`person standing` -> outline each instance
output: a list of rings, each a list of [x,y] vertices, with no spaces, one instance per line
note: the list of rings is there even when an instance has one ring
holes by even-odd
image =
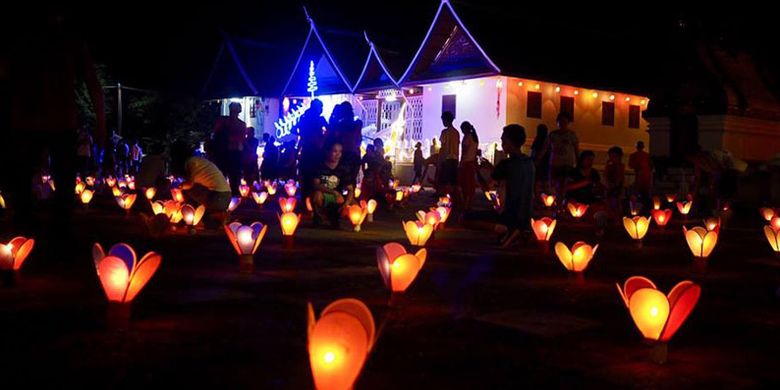
[[[463,138],[461,152],[461,157],[458,180],[463,198],[464,211],[470,211],[472,202],[477,184],[476,180],[477,170],[477,152],[479,144],[479,138],[473,125],[469,121],[464,121],[461,125],[461,130],[463,134]]]
[[[413,158],[413,164],[415,175],[413,179],[412,184],[418,184],[423,185],[422,181],[423,177],[423,170],[425,166],[425,159],[423,155],[421,142],[416,142]]]
[[[629,156],[629,167],[635,171],[635,178],[634,187],[636,195],[642,199],[642,203],[645,204],[649,201],[652,182],[652,162],[648,153],[644,151],[645,146],[643,141],[638,141],[636,144],[636,151]]]
[[[325,138],[325,130],[328,125],[323,116],[323,103],[318,99],[313,99],[310,106],[302,116],[299,122],[298,128],[300,156],[299,167],[301,190],[302,197],[308,197],[311,191],[314,172],[320,161]],[[285,165],[285,162],[281,162],[280,165]]]
[[[438,190],[441,194],[454,194],[455,187],[457,184],[457,175],[459,159],[460,136],[458,131],[453,125],[455,117],[453,113],[446,111],[441,115],[442,124],[445,127],[440,134],[441,148],[439,152],[437,172]]]
[[[134,175],[138,173],[140,169],[141,161],[143,157],[143,151],[137,139],[134,139],[131,147],[130,152],[131,170]]]
[[[257,150],[259,145],[259,141],[255,136],[255,129],[249,126],[246,130],[246,138],[244,142],[242,157],[242,162],[244,177],[249,184],[259,181],[259,173],[257,160],[258,160]]]
[[[279,155],[279,150],[275,143],[275,138],[266,133],[263,136],[264,143],[263,160],[261,168],[261,175],[264,180],[276,180],[278,175]]]
[[[85,177],[88,173],[90,169],[90,165],[92,154],[92,146],[93,142],[91,137],[86,129],[83,129],[79,132],[77,144],[77,165],[78,173]]]
[[[215,124],[214,135],[214,143],[213,147],[216,155],[216,164],[228,178],[230,186],[234,196],[238,196],[239,192],[238,189],[241,179],[242,155],[247,125],[238,117],[242,110],[240,103],[234,102],[229,104],[229,115],[226,117],[220,117]]]
[[[560,112],[557,118],[558,128],[549,134],[547,141],[543,150],[542,155],[549,153],[549,174],[550,186],[555,192],[556,196],[561,199],[565,197],[565,181],[570,172],[576,166],[579,153],[579,141],[575,132],[569,128],[571,118],[569,114],[565,112]]]

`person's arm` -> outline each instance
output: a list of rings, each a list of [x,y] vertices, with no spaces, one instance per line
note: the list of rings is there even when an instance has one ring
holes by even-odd
[[[351,205],[354,201],[355,200],[354,193],[354,186],[351,184],[346,186],[347,194],[347,195],[345,199],[344,205]]]
[[[93,106],[96,120],[95,135],[98,145],[104,147],[107,142],[106,120],[105,113],[105,105],[103,92],[99,81],[94,63],[86,45],[82,47],[83,53],[83,64],[84,80],[88,90]]]

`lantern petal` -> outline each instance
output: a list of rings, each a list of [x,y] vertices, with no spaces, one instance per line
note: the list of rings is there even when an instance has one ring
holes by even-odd
[[[566,245],[561,242],[557,242],[554,247],[556,255],[561,262],[567,270],[572,270],[572,253]]]
[[[237,229],[242,225],[236,221],[232,223],[224,226],[224,229],[228,238],[236,253],[240,254],[241,250],[238,245],[236,233]]]
[[[332,312],[327,314],[323,313],[320,318],[315,324],[310,336],[308,346],[309,358],[316,390],[332,390],[351,389],[361,370],[367,357],[370,347],[367,342],[365,331],[360,321],[348,312]]]
[[[672,337],[687,318],[697,303],[700,296],[701,290],[700,286],[690,281],[684,281],[677,284],[670,292],[668,296],[668,300],[671,307],[668,320],[664,330],[659,339],[661,341],[667,341]]]
[[[109,301],[118,302],[122,302],[128,287],[128,283],[130,276],[130,272],[125,261],[119,258],[109,255],[101,260],[98,265],[98,275],[104,290]]]
[[[780,252],[780,242],[778,239],[780,236],[772,227],[767,225],[768,226],[764,226],[764,232],[767,239],[770,245],[775,252]]]
[[[391,258],[388,254],[384,247],[378,247],[377,250],[377,265],[381,275],[384,283],[387,288],[391,288],[390,281],[390,270]]]
[[[105,257],[105,253],[102,247],[99,243],[94,243],[92,249],[92,256],[94,263],[96,267],[97,268],[99,261]]]
[[[717,244],[718,234],[716,231],[710,231],[705,234],[702,244],[702,257],[708,257],[712,252]]]
[[[252,253],[255,253],[259,247],[267,231],[267,226],[259,222],[254,222],[251,226],[253,229],[253,237],[255,237],[254,245]]]
[[[409,254],[404,254],[394,260],[391,266],[391,286],[393,291],[398,292],[403,292],[409,287],[416,277],[421,268],[419,260],[415,255]]]
[[[14,263],[13,270],[19,270],[29,254],[30,254],[33,248],[35,243],[34,239],[29,239],[24,241],[24,243],[16,249],[18,247],[14,246],[14,249],[16,252],[14,256]]]
[[[419,265],[421,269],[427,259],[427,251],[424,247],[418,251],[415,255],[419,260]]]
[[[311,340],[313,331],[316,323],[316,319],[313,307],[311,303],[312,302],[307,302],[307,340]]]
[[[108,252],[108,256],[113,256],[122,260],[126,263],[128,272],[132,272],[132,271],[136,265],[137,257],[136,253],[132,247],[127,244],[123,243],[119,243],[112,246]]]
[[[366,305],[359,300],[351,298],[344,298],[333,302],[324,309],[323,310],[320,317],[322,318],[331,313],[338,312],[344,312],[349,314],[354,317],[359,321],[366,332],[368,345],[370,350],[374,340],[375,332],[375,325],[372,314]]]
[[[620,292],[627,307],[628,307],[630,297],[637,291],[644,288],[656,289],[656,285],[652,281],[647,278],[640,276],[632,276],[625,281],[622,291],[618,284],[618,289]]]
[[[131,302],[156,272],[161,262],[161,256],[154,252],[149,252],[140,260],[136,269],[131,276],[129,285],[127,289],[127,293],[124,299],[124,302]]]
[[[642,288],[633,293],[629,299],[629,312],[637,327],[646,339],[659,340],[660,337],[669,317],[670,307],[666,296],[657,290],[649,288]]]

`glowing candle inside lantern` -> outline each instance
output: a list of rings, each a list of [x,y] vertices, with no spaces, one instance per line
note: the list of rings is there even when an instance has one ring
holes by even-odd
[[[536,237],[538,241],[544,242],[548,241],[553,233],[556,226],[557,220],[546,217],[538,220],[531,219],[531,225]]]
[[[279,206],[283,213],[294,212],[297,201],[296,198],[290,197],[292,198],[279,198]]]
[[[113,177],[109,176],[109,177],[105,179],[105,182],[108,187],[115,187],[117,183],[116,179]]]
[[[80,199],[83,204],[86,205],[90,203],[92,199],[94,194],[92,190],[86,189],[80,194]]]
[[[377,203],[376,200],[372,199],[370,199],[367,203],[367,209],[368,215],[373,215],[377,207]]]
[[[598,246],[593,247],[583,242],[578,242],[573,245],[571,250],[564,244],[560,242],[555,244],[555,251],[556,255],[566,269],[572,272],[581,272],[585,270],[595,254]]]
[[[672,209],[666,209],[664,210],[651,210],[651,214],[655,222],[659,227],[663,227],[667,225],[672,216]]]
[[[152,187],[145,189],[145,197],[151,202],[156,195],[156,188]]]
[[[659,197],[655,196],[653,198],[653,210],[660,210],[661,206],[661,200]]]
[[[300,215],[297,215],[292,212],[284,212],[279,218],[282,231],[283,235],[288,236],[292,236],[295,232],[300,221]]]
[[[721,221],[720,218],[709,218],[704,221],[705,228],[709,231],[714,231],[719,232],[720,230]]]
[[[172,190],[171,188],[171,195],[173,200],[180,203],[184,202],[184,197],[181,189],[177,188],[173,188]]]
[[[147,253],[144,257],[137,261],[135,251],[128,244],[118,244],[113,246],[106,255],[101,246],[97,242],[93,247],[92,255],[102,285],[109,301],[126,303],[131,302],[152,277],[159,267],[161,260],[161,256],[153,252]]]
[[[691,281],[683,281],[674,286],[667,296],[661,293],[649,279],[635,276],[628,279],[622,288],[618,285],[618,290],[635,324],[645,338],[650,340],[666,342],[671,338],[685,321],[697,303],[701,292],[700,287]]]
[[[267,231],[267,226],[260,223],[256,222],[249,226],[243,225],[237,222],[234,222],[225,226],[226,234],[238,255],[253,255],[259,247]]]
[[[671,194],[666,194],[665,196],[668,203],[672,203],[675,202],[676,198],[677,198],[677,194],[669,193]]]
[[[113,187],[112,188],[112,193],[114,197],[118,197],[122,195],[123,194],[121,189],[117,186]]]
[[[676,203],[679,212],[683,215],[688,215],[691,209],[692,205],[692,201],[682,201]]]
[[[545,207],[552,207],[555,202],[555,196],[553,195],[541,194],[542,201]]]
[[[624,228],[633,240],[642,240],[646,234],[650,225],[650,221],[645,217],[641,217],[637,216],[632,218],[623,217]]]
[[[774,252],[780,253],[780,229],[776,228],[772,225],[764,226],[764,233],[766,238]]]

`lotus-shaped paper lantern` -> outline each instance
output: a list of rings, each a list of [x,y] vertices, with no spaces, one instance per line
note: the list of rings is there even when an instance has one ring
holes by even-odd
[[[672,216],[672,209],[665,209],[663,210],[652,210],[651,215],[653,219],[658,226],[662,228],[666,226],[670,220]]]
[[[184,202],[184,198],[182,190],[179,188],[173,188],[169,191],[171,192],[171,196],[173,200],[180,203]]]
[[[232,197],[229,203],[228,207],[228,211],[231,212],[235,211],[237,209],[241,202],[242,198],[234,197]]]
[[[689,230],[683,225],[684,236],[693,255],[697,258],[704,259],[709,257],[713,250],[718,240],[718,233],[715,231],[707,231],[706,228],[697,226]]]
[[[422,188],[423,187],[419,184],[413,184],[411,187],[411,191],[414,195],[415,194],[419,193]]]
[[[136,194],[124,194],[114,198],[121,209],[125,210],[129,214],[130,211],[133,205],[136,200],[137,196]]]
[[[659,291],[651,280],[643,277],[635,276],[626,280],[622,289],[618,283],[617,288],[636,326],[646,339],[663,342],[670,340],[687,318],[697,303],[700,296],[701,290],[698,285],[690,281],[684,281],[679,283],[666,295]]]
[[[631,238],[638,241],[643,239],[649,229],[650,221],[648,218],[641,216],[636,216],[631,218],[623,217],[623,224],[625,229]]]
[[[120,187],[116,186],[112,187],[111,186],[112,193],[114,197],[118,197],[122,195],[123,193],[122,189]]]
[[[90,203],[94,195],[93,191],[89,189],[85,189],[80,195],[80,199],[82,203],[86,206]]]
[[[252,194],[253,198],[256,203],[257,204],[261,206],[265,203],[268,197],[268,193],[264,191],[259,193],[253,192]]]
[[[660,210],[661,206],[661,200],[658,196],[654,196],[652,199],[653,203],[653,210]]]
[[[76,195],[80,195],[87,187],[86,183],[82,182],[77,182],[75,186],[75,193]]]
[[[449,195],[444,195],[446,196],[441,196],[438,201],[437,206],[450,207],[451,209],[452,205],[451,198]]]
[[[435,229],[441,221],[441,217],[437,211],[431,211],[427,213],[421,210],[417,212],[417,217],[419,221],[430,225]]]
[[[239,186],[239,194],[240,194],[242,198],[246,198],[249,196],[250,192],[250,188],[248,185],[244,184],[243,184]]]
[[[713,217],[714,218],[708,218],[703,221],[704,225],[705,228],[709,231],[714,231],[718,233],[720,232],[721,223],[721,219]]]
[[[557,220],[545,217],[538,220],[531,219],[531,226],[533,230],[537,240],[541,242],[547,242],[550,238],[553,233],[556,226]]]
[[[671,193],[667,194],[666,193],[665,197],[668,203],[674,203],[677,197],[677,194]]]
[[[447,207],[439,206],[440,207],[432,208],[431,211],[434,211],[438,213],[441,219],[439,224],[445,224],[447,221],[450,215],[451,211],[451,209]]]
[[[122,243],[114,245],[106,255],[101,246],[97,243],[93,245],[92,255],[96,266],[97,272],[107,297],[112,302],[127,303],[131,302],[156,272],[161,262],[161,256],[154,252],[147,253],[142,259],[138,260],[135,252],[129,245]]]
[[[237,254],[241,256],[250,256],[256,253],[267,231],[267,227],[260,222],[256,222],[248,226],[242,224],[238,222],[234,222],[225,226],[226,233]]]
[[[545,207],[552,207],[554,204],[556,199],[554,195],[550,195],[542,193],[541,195],[542,203],[543,203]]]
[[[286,212],[278,216],[283,235],[286,236],[293,236],[302,217],[292,212]]]
[[[768,226],[764,226],[764,232],[767,239],[769,243],[772,248],[776,253],[780,253],[780,228],[777,228],[771,225],[766,225]]]
[[[291,197],[289,198],[279,198],[279,204],[280,210],[284,213],[293,212],[295,209],[297,201],[295,197]]]
[[[354,191],[354,198],[356,199],[360,199],[362,192],[360,187],[356,187]]]
[[[271,183],[269,181],[266,185],[266,189],[269,196],[275,196],[277,191],[277,183],[275,182]]]
[[[678,211],[683,215],[688,215],[690,212],[692,205],[692,201],[681,201],[676,203]]]
[[[105,179],[105,183],[108,187],[112,187],[112,188],[116,186],[117,182],[116,178],[110,176]]]
[[[188,204],[181,207],[181,211],[182,219],[187,226],[193,227],[198,225],[203,217],[205,213],[206,209],[204,205],[201,205],[196,208]]]
[[[29,239],[20,236],[14,238],[6,244],[0,244],[0,270],[11,270],[18,271],[22,266],[24,262],[33,249],[35,243],[34,239]]]
[[[760,211],[763,218],[768,222],[770,222],[775,215],[776,214],[774,209],[770,208],[761,208]]]
[[[355,299],[340,299],[330,304],[322,311],[319,320],[315,320],[314,311],[310,303],[308,307],[308,349],[310,364],[316,390],[339,390],[352,389],[355,382],[360,373],[374,342],[375,332],[375,324],[370,311],[362,302]]]
[[[156,195],[156,188],[154,187],[150,187],[145,190],[144,193],[147,200],[152,201]]]
[[[291,180],[286,183],[284,187],[286,193],[288,197],[295,197],[297,190],[297,184],[293,181]]]
[[[353,224],[355,232],[360,232],[362,224],[368,214],[368,209],[364,200],[361,205],[352,205],[347,208],[347,214],[350,221]]]
[[[366,207],[368,219],[369,222],[373,222],[373,215],[376,210],[377,206],[377,204],[376,200],[372,199],[371,199],[366,202]]]
[[[574,201],[570,201],[567,205],[568,210],[571,216],[578,219],[584,216],[588,209],[589,205],[579,203]]]
[[[558,258],[567,270],[571,272],[581,272],[585,270],[595,254],[598,246],[593,247],[581,241],[574,244],[570,250],[565,244],[558,242],[555,245],[555,252]]]
[[[409,240],[411,245],[420,247],[425,246],[433,231],[433,226],[419,221],[408,221],[402,225]]]
[[[401,244],[395,243],[389,243],[377,249],[377,259],[378,267],[382,276],[386,286],[394,292],[404,292],[415,279],[425,262],[427,255],[427,250],[423,248],[414,254],[407,253],[405,249]]]

